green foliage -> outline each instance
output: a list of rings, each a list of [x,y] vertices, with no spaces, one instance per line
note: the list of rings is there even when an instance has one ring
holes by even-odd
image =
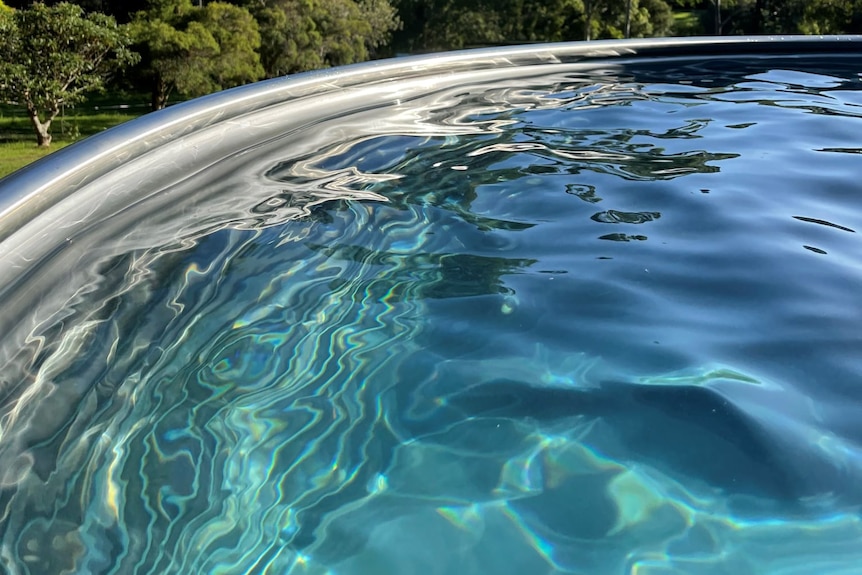
[[[407,51],[449,49],[480,45],[492,45],[504,43],[547,42],[604,38],[620,38],[625,35],[626,1],[620,0],[400,0],[398,7],[404,21],[404,32],[397,37],[398,47]],[[666,0],[632,0],[631,36],[667,35],[672,27],[673,17]]]
[[[261,28],[261,60],[268,78],[295,72],[353,63],[366,60],[388,43],[391,33],[401,25],[396,12],[388,0],[255,0],[247,3]]]
[[[655,37],[668,35],[672,29],[674,24],[674,17],[670,6],[663,0],[635,0],[636,10],[637,16],[632,15],[632,37]]]
[[[212,2],[205,5],[196,15],[200,24],[211,33],[218,47],[218,55],[217,62],[212,62],[209,71],[215,90],[239,85],[263,78],[264,71],[260,63],[258,52],[261,44],[258,25],[251,13],[244,9],[224,2]]]
[[[862,0],[721,0],[721,33],[728,34],[833,34],[858,33],[862,30]],[[700,11],[703,27],[707,30],[715,30],[715,0],[705,0],[706,9]]]
[[[725,10],[723,14],[724,20],[722,31],[727,34],[785,34],[798,33],[800,21],[805,6],[810,0],[737,0],[738,6],[734,5],[732,10]]]
[[[357,0],[363,18],[369,25],[370,31],[364,40],[370,56],[374,56],[378,49],[382,48],[390,42],[393,32],[401,28],[402,23],[396,9],[389,0]]]
[[[190,0],[150,0],[148,9],[135,14],[131,27],[135,41],[145,55],[145,74],[151,81],[153,108],[163,108],[173,89],[187,96],[193,97],[260,79],[264,74],[257,51],[260,46],[260,36],[257,22],[246,9],[223,2],[212,2],[202,7],[193,6]]]
[[[400,0],[398,4],[399,13],[404,21],[404,30],[397,38],[398,47],[408,51],[418,51],[462,48],[468,46],[543,41],[557,41],[579,39],[582,33],[584,8],[583,0]]]
[[[703,24],[697,12],[689,11],[674,11],[673,16],[672,34],[676,36],[699,36],[705,34]]]
[[[0,101],[18,103],[25,108],[40,145],[47,146],[51,143],[50,125],[62,106],[72,105],[83,100],[86,92],[102,89],[107,78],[120,67],[136,62],[137,55],[129,49],[131,40],[126,30],[112,18],[98,13],[85,14],[81,8],[69,3],[60,3],[50,7],[36,3],[29,8],[10,11],[0,11]]]
[[[325,66],[330,65],[341,65],[366,60],[368,56],[368,51],[364,39],[371,34],[371,28],[358,4],[350,0],[319,0],[313,3],[316,11],[313,15],[314,24],[320,32],[321,45],[317,48]]]
[[[810,0],[805,5],[799,28],[801,32],[808,34],[832,34],[851,33],[858,34],[862,28],[862,0]]]
[[[255,13],[261,29],[261,61],[268,77],[274,77],[293,72],[313,69],[325,66],[319,47],[322,43],[321,35],[308,11],[302,12],[300,2],[285,2],[278,6],[263,6]]]

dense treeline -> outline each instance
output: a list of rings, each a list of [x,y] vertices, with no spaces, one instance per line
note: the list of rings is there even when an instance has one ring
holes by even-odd
[[[671,3],[674,8],[697,10],[705,32],[719,34],[862,34],[862,0],[675,0]]]
[[[153,109],[162,108],[174,92],[189,98],[260,79],[398,54],[486,45],[671,35],[675,34],[862,33],[862,0],[83,0],[34,4],[26,0],[0,1],[0,100],[26,105],[41,142],[50,141],[47,129],[60,106],[79,101],[82,93],[105,84],[151,92]],[[100,46],[97,61],[72,66],[66,54],[87,46]],[[99,38],[95,45],[72,41],[69,30],[75,30],[80,38]],[[26,60],[37,67],[28,70],[18,55],[32,52],[39,57]],[[121,66],[108,65],[119,60]]]
[[[862,31],[862,0],[219,0],[72,0],[87,11],[109,14],[122,24],[155,18],[174,29],[186,31],[192,21],[209,25],[215,24],[194,11],[218,10],[238,26],[243,17],[230,8],[210,8],[211,4],[228,5],[248,12],[256,25],[260,43],[255,48],[266,77],[352,62],[396,53],[449,49],[471,46],[529,42],[674,35],[674,13],[690,12],[698,23],[675,32],[738,34],[789,33],[856,33]],[[27,7],[31,0],[6,1],[13,8]],[[256,36],[251,28],[245,30],[253,43]]]
[[[405,52],[451,49],[468,46],[543,41],[556,41],[669,35],[681,32],[735,34],[808,33],[817,34],[862,32],[862,0],[224,0],[217,2],[206,0],[72,0],[88,12],[100,12],[113,16],[120,23],[132,22],[143,14],[188,12],[189,7],[204,8],[213,3],[229,4],[248,11],[257,22],[262,43],[259,50],[261,63],[269,76]],[[692,13],[698,24],[674,30],[674,13]],[[6,0],[9,6],[17,8],[29,5],[32,0]],[[49,6],[57,0],[44,0]]]
[[[362,61],[389,54],[392,34],[401,24],[394,6],[387,0],[244,0],[222,1],[187,0],[80,0],[73,2],[87,13],[105,14],[129,29],[133,42],[131,48],[141,55],[141,61],[136,67],[127,71],[123,80],[138,89],[146,88],[151,91],[153,108],[162,108],[173,91],[191,97],[269,77]],[[21,9],[30,7],[30,1],[9,1],[9,7]],[[49,0],[43,3],[49,6],[68,3]]]

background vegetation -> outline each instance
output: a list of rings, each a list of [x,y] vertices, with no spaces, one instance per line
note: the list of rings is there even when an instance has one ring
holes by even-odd
[[[23,139],[35,139],[44,147],[53,140],[56,147],[142,112],[163,107],[172,99],[185,99],[260,79],[394,55],[490,45],[632,37],[715,34],[815,34],[862,33],[862,0],[215,0],[83,0],[34,4],[27,0],[0,0],[0,111],[0,175],[18,163],[3,160],[13,152],[23,162],[46,152],[33,149],[29,157]],[[93,95],[107,90],[112,105],[129,104],[128,108],[108,114],[94,110]],[[53,139],[51,128],[60,118],[60,133]]]

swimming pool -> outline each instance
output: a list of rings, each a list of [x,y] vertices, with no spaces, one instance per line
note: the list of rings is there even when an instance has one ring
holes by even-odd
[[[862,402],[860,398],[862,102],[860,39],[852,38],[607,42],[497,49],[383,62],[277,80],[219,94],[119,127],[0,182],[0,564],[8,573],[609,574],[853,574],[862,560]]]

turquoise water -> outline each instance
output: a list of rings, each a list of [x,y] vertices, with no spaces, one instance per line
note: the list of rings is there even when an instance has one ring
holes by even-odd
[[[640,64],[596,73],[558,73],[447,89],[288,134],[190,176],[164,196],[196,194],[179,227],[169,214],[141,206],[108,230],[113,241],[74,253],[82,281],[57,314],[29,326],[25,344],[0,339],[5,361],[0,389],[0,570],[12,574],[268,573],[329,575],[614,574],[850,574],[862,563],[862,304],[862,201],[862,82],[858,60],[792,59]],[[146,235],[164,240],[143,248],[128,221],[146,222]]]

